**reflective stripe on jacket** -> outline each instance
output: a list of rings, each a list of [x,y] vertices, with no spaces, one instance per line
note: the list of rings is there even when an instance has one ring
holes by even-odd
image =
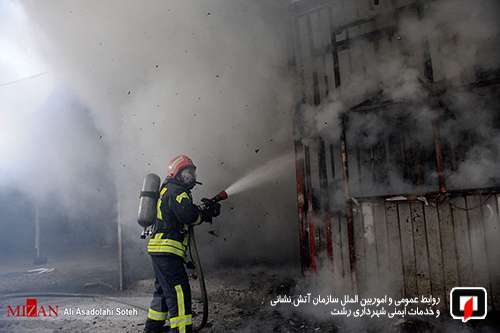
[[[147,249],[148,253],[156,255],[169,254],[176,254],[184,259],[189,240],[188,230],[190,225],[201,223],[201,215],[197,206],[193,204],[192,197],[190,191],[177,182],[175,179],[169,178],[162,185],[160,192],[160,197],[157,203],[157,216],[154,233],[148,241]]]

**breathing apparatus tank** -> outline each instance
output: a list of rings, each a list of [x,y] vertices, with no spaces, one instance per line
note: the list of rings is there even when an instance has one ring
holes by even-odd
[[[159,176],[155,174],[151,173],[145,176],[141,192],[140,193],[140,197],[138,215],[138,224],[144,228],[148,228],[154,224],[156,219],[156,209],[157,201],[159,197],[159,191],[161,180]]]

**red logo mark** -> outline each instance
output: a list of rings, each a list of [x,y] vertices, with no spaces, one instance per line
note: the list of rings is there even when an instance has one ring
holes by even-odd
[[[472,315],[473,311],[473,297],[470,297],[466,302],[464,306],[464,316],[463,320],[465,321],[469,319]]]

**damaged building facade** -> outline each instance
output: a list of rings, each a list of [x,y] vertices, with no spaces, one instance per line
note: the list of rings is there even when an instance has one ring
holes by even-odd
[[[291,29],[299,98],[295,112],[295,142],[297,193],[302,271],[331,270],[332,279],[341,279],[348,290],[366,294],[383,292],[404,296],[432,294],[441,298],[444,308],[451,288],[459,286],[482,286],[488,290],[488,302],[495,309],[500,309],[500,186],[499,150],[500,146],[500,101],[499,28],[491,13],[498,13],[498,4],[493,1],[466,2],[462,1],[349,0],[291,2]]]

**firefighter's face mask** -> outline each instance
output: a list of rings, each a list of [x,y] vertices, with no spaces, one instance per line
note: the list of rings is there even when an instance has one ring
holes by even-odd
[[[184,169],[179,173],[178,178],[180,182],[190,189],[194,187],[196,184],[196,173],[195,168],[189,167]]]

